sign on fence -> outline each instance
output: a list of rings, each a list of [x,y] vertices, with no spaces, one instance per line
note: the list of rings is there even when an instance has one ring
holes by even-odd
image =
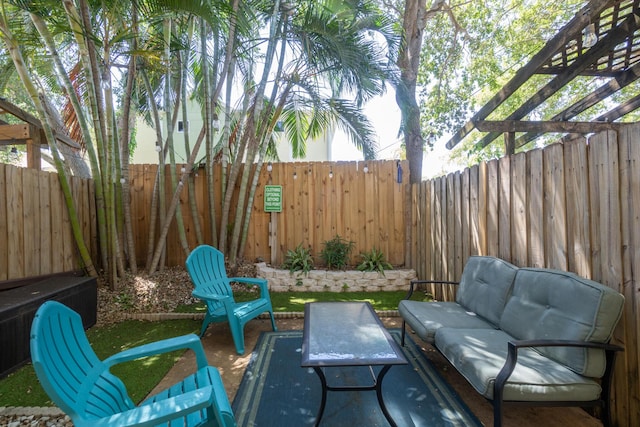
[[[282,185],[266,185],[264,191],[264,212],[282,212]]]

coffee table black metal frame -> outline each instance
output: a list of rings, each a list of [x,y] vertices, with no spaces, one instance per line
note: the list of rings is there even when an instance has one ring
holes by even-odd
[[[382,392],[382,380],[393,365],[408,363],[399,346],[390,335],[368,302],[322,302],[305,304],[304,325],[301,366],[313,368],[322,383],[322,398],[315,425],[319,425],[325,409],[327,391],[375,391],[380,408],[391,426],[396,427],[397,425],[390,415],[384,403]],[[372,378],[373,384],[349,386],[333,386],[328,383],[323,369],[334,367],[368,366]],[[374,372],[373,366],[383,366],[378,374]]]

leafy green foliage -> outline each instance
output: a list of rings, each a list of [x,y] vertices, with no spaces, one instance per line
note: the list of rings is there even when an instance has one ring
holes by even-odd
[[[428,144],[432,145],[438,138],[456,131],[469,117],[471,113],[487,102],[531,57],[569,21],[585,2],[576,0],[559,3],[553,8],[548,8],[548,2],[540,0],[524,1],[520,0],[492,1],[472,2],[447,1],[437,10],[428,12],[418,78],[422,129]],[[557,94],[555,98],[532,112],[539,119],[548,119],[557,104],[568,106],[577,99],[573,95],[589,93],[585,87],[586,81],[581,81]],[[460,147],[456,157],[463,163],[471,164],[501,155],[503,147],[488,146],[485,150],[473,151],[472,146],[484,135],[475,131],[468,139],[470,143]],[[541,81],[522,87],[496,110],[493,117],[506,117],[540,88]],[[551,79],[549,76],[539,76],[540,81]]]
[[[284,260],[283,268],[288,269],[292,274],[297,271],[301,272],[306,273],[313,269],[314,265],[314,262],[309,248],[303,248],[301,243],[293,250],[288,250]]]
[[[363,271],[376,271],[384,274],[384,270],[388,269],[392,269],[392,265],[387,262],[383,252],[378,250],[374,247],[371,251],[360,254],[362,261],[357,267],[358,270]]]
[[[324,246],[320,254],[320,255],[328,269],[344,269],[347,265],[352,251],[355,244],[354,242],[343,239],[337,234],[333,239],[323,242]]]

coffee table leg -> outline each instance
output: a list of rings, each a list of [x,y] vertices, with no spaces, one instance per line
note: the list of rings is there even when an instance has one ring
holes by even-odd
[[[316,372],[320,379],[322,387],[322,394],[320,407],[318,412],[314,426],[317,427],[319,426],[321,418],[322,418],[326,403],[327,389],[327,384],[325,376],[322,370],[322,368],[318,367],[314,367],[315,372]]]
[[[385,417],[391,426],[392,427],[397,427],[397,425],[390,415],[387,409],[382,396],[382,381],[384,377],[391,367],[393,365],[385,365],[380,372],[376,381],[376,393],[379,405]]]

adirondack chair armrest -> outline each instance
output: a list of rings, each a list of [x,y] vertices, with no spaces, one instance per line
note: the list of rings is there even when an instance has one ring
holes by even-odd
[[[407,294],[404,298],[405,299],[410,299],[412,295],[415,290],[416,285],[421,284],[435,284],[446,285],[444,284],[451,285],[459,285],[459,282],[454,281],[432,280],[413,280],[411,281],[410,282],[410,287]]]
[[[110,367],[119,363],[125,362],[141,358],[183,349],[190,349],[195,353],[198,368],[206,367],[208,364],[202,344],[199,337],[194,334],[189,334],[142,345],[120,352],[109,357],[103,361],[106,365]]]
[[[264,298],[269,296],[268,291],[268,283],[266,279],[258,278],[238,277],[228,278],[232,282],[236,282],[250,286],[260,286],[261,296]]]
[[[223,304],[225,300],[231,300],[231,297],[227,295],[215,294],[203,292],[198,290],[194,290],[193,292],[192,290],[192,296],[203,300],[209,300],[217,302],[222,302]]]
[[[139,406],[130,410],[107,417],[95,420],[91,420],[91,425],[96,427],[119,426],[134,426],[146,425],[150,426],[157,425],[182,417],[190,413],[207,408],[215,401],[216,394],[212,386],[208,386],[157,402]],[[222,411],[230,411],[230,408],[221,408]]]

